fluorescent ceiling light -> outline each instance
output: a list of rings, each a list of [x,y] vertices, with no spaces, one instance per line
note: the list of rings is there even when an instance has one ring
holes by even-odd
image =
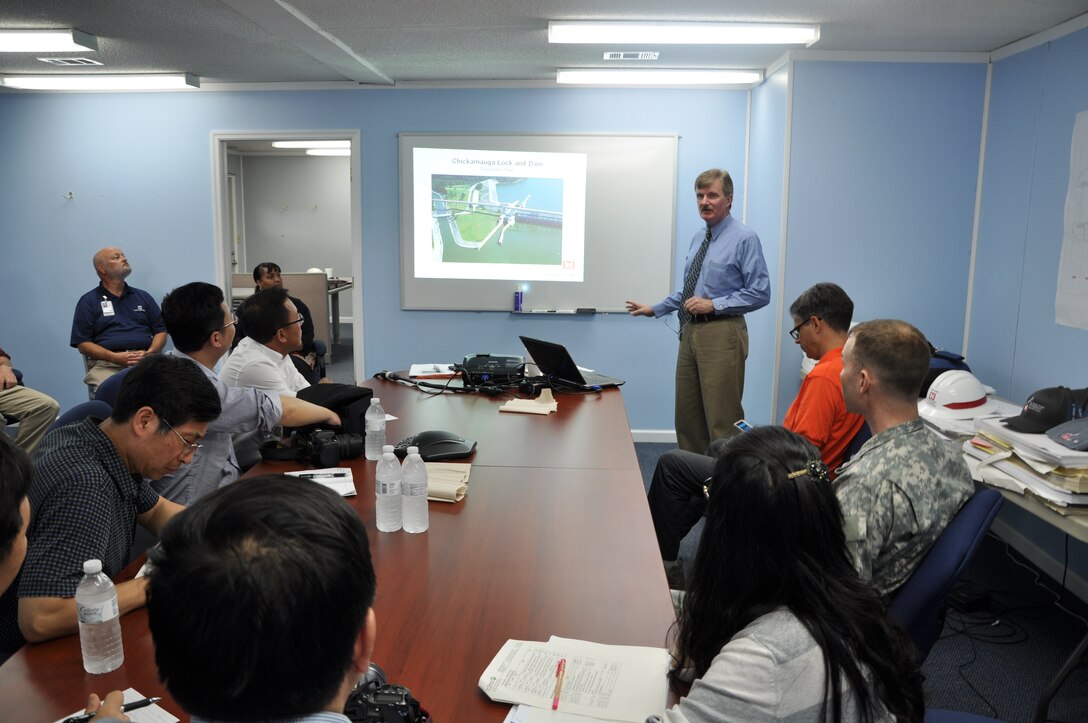
[[[272,147],[283,149],[333,148],[345,148],[350,149],[350,140],[298,140],[296,141],[276,141],[272,142]]]
[[[185,73],[181,74],[137,74],[115,75],[100,74],[21,76],[0,76],[0,86],[17,89],[36,90],[100,90],[104,91],[169,90],[199,88],[199,77]]]
[[[319,156],[350,156],[351,152],[350,148],[312,148],[307,150],[306,151],[306,155]]]
[[[557,82],[561,84],[622,85],[745,85],[759,83],[762,79],[762,72],[757,70],[674,69],[557,69]]]
[[[26,52],[97,51],[97,37],[74,29],[38,30],[2,29],[0,33],[0,52]]]
[[[712,23],[580,22],[549,21],[548,39],[550,43],[574,43],[589,44],[618,43],[715,45],[720,44],[799,44],[810,45],[819,39],[819,25],[756,23]]]

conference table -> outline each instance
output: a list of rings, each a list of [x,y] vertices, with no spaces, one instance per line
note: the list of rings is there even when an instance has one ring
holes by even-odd
[[[430,529],[423,534],[380,533],[375,530],[374,463],[361,458],[341,463],[352,468],[357,495],[345,498],[366,522],[378,583],[376,602],[377,638],[373,660],[385,670],[390,682],[407,686],[438,723],[502,721],[511,706],[493,703],[478,689],[479,676],[507,639],[546,640],[553,635],[602,643],[664,647],[674,616],[620,390],[558,395],[559,412],[544,416],[499,412],[506,398],[464,394],[430,394],[388,381],[366,381],[391,416],[386,435],[390,443],[429,429],[445,429],[479,441],[472,463],[467,496],[459,503],[430,502]],[[0,668],[0,718],[52,721],[82,707],[89,693],[132,687],[145,695],[164,696],[160,705],[185,721],[187,717],[158,681],[145,609],[122,617],[126,662],[117,672],[94,676],[83,672],[77,635],[25,647]],[[300,464],[262,462],[245,476],[299,469]]]

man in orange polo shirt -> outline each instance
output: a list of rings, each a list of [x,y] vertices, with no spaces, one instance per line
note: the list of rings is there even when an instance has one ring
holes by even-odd
[[[819,283],[804,292],[789,307],[794,326],[789,334],[806,354],[819,362],[805,378],[783,421],[783,426],[802,435],[820,449],[822,459],[833,475],[844,461],[845,451],[864,423],[862,415],[847,412],[841,387],[842,353],[852,319],[853,301],[840,287],[832,283]],[[705,455],[679,450],[668,451],[659,459],[648,495],[650,509],[662,557],[672,588],[683,589],[682,567],[678,557],[680,543],[704,513],[706,504],[702,489],[704,481],[712,475],[717,456],[718,442],[713,442]]]

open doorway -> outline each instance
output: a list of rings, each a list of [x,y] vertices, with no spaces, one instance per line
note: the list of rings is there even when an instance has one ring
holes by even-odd
[[[353,384],[364,376],[361,277],[361,198],[359,190],[359,131],[308,131],[212,133],[216,237],[216,279],[235,305],[253,291],[252,268],[259,263],[275,262],[283,269],[285,287],[307,294],[306,303],[314,317],[315,338],[326,341],[327,375],[334,381]],[[273,147],[272,142],[346,141],[350,156],[307,155],[304,149],[286,149]],[[326,279],[315,281],[314,272],[325,274]]]

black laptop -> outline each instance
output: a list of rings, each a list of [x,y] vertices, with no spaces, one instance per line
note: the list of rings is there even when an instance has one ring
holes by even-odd
[[[596,390],[601,388],[616,387],[625,384],[623,380],[592,372],[580,370],[565,347],[558,344],[521,336],[520,338],[529,356],[540,370],[541,374],[553,382],[558,382],[571,387],[586,390]]]

